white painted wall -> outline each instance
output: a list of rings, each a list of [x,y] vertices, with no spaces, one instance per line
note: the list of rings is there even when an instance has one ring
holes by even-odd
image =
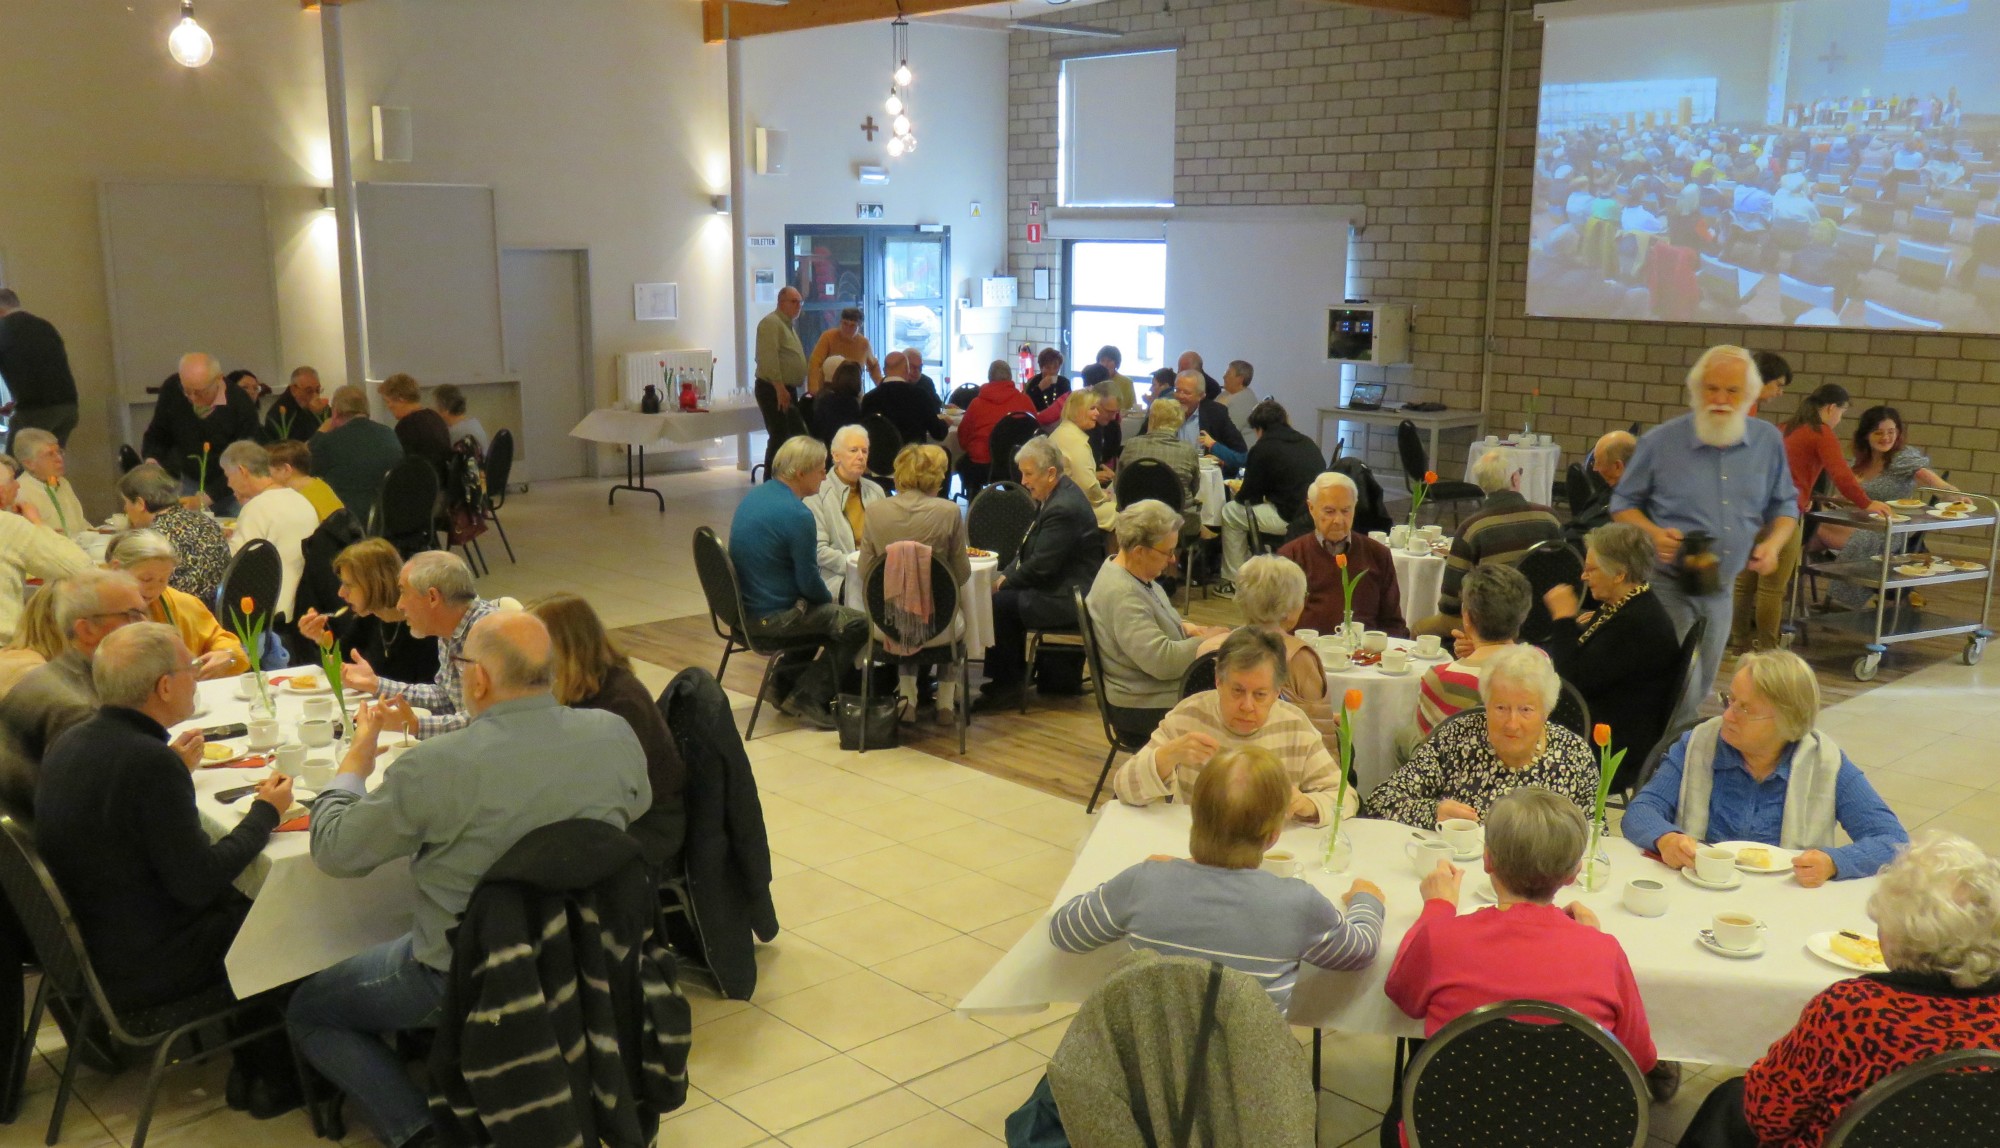
[[[916,77],[909,100],[918,151],[896,160],[886,156],[887,127],[869,143],[859,128],[866,117],[886,126],[884,106],[891,63],[887,23],[842,26],[756,38],[743,42],[745,130],[763,126],[790,131],[790,173],[780,176],[751,175],[735,200],[751,235],[775,235],[781,247],[749,251],[749,267],[775,270],[780,285],[786,277],[782,239],[786,224],[853,224],[857,201],[883,203],[885,224],[942,223],[951,228],[951,296],[978,298],[977,281],[1004,266],[1006,166],[1007,39],[1005,33],[916,23],[910,29],[910,62]],[[963,340],[955,335],[947,372],[955,382],[981,381],[989,361],[1004,355],[1005,335],[977,335]],[[859,185],[855,169],[862,164],[888,167],[888,185]],[[753,323],[771,307],[750,302]],[[981,219],[968,214],[973,200],[984,207]],[[941,382],[946,374],[929,365],[926,371]]]

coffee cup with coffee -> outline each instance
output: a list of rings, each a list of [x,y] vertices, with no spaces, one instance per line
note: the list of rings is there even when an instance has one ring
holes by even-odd
[[[1422,878],[1434,871],[1438,862],[1453,860],[1454,848],[1444,840],[1426,838],[1408,842],[1405,848],[1416,876]]]
[[[1377,630],[1368,630],[1363,633],[1361,640],[1361,648],[1371,653],[1380,654],[1385,650],[1388,644],[1388,636],[1385,631]]]
[[[1704,846],[1696,851],[1695,874],[1700,880],[1713,884],[1726,883],[1734,875],[1736,855],[1733,850],[1711,846]]]
[[[246,723],[247,740],[248,747],[254,751],[263,751],[271,749],[278,744],[280,733],[279,723],[274,719],[258,718],[250,720]]]
[[[1426,658],[1435,657],[1441,650],[1441,640],[1439,636],[1434,634],[1427,634],[1417,637],[1416,642],[1416,650],[1419,655]]]
[[[1628,882],[1623,897],[1623,905],[1633,914],[1644,917],[1658,917],[1664,915],[1668,908],[1668,892],[1664,883],[1650,878],[1639,878]]]
[[[1302,871],[1302,864],[1292,852],[1287,850],[1273,850],[1265,854],[1259,867],[1281,877],[1295,877]]]
[[[303,712],[306,718],[330,720],[333,716],[333,699],[329,696],[322,696],[304,699]]]
[[[1443,839],[1451,848],[1455,855],[1465,855],[1478,849],[1482,835],[1480,823],[1472,819],[1450,818],[1439,823],[1439,829]]]
[[[1716,944],[1724,949],[1740,952],[1755,947],[1765,926],[1760,920],[1750,914],[1736,911],[1728,911],[1714,915],[1711,929]]]
[[[322,748],[331,744],[334,738],[333,723],[330,719],[320,718],[303,720],[298,723],[298,735],[305,746],[313,748]]]

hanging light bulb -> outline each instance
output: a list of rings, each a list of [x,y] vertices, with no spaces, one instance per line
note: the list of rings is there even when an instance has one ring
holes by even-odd
[[[892,116],[898,116],[903,113],[905,106],[901,98],[893,89],[885,102],[885,110]]]
[[[913,134],[907,134],[899,137],[905,152],[913,152],[916,148],[916,140]]]
[[[887,151],[890,157],[899,157],[904,154],[905,148],[903,137],[892,137],[887,146]]]
[[[181,0],[181,19],[169,36],[168,45],[170,54],[176,62],[189,68],[200,68],[212,60],[214,52],[212,37],[195,21],[192,0]]]
[[[906,60],[899,64],[893,74],[893,78],[898,86],[907,87],[912,83],[913,75]]]
[[[897,115],[892,122],[892,132],[898,136],[906,136],[910,133],[911,121],[907,115]]]

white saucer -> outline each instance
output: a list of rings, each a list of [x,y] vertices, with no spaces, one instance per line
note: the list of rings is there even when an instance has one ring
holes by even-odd
[[[1743,882],[1742,871],[1732,871],[1729,879],[1723,882],[1712,882],[1701,879],[1691,867],[1680,871],[1682,877],[1690,883],[1705,889],[1720,891],[1738,888]]]
[[[1424,654],[1415,647],[1410,647],[1409,656],[1413,659],[1430,662],[1447,660],[1453,657],[1453,651],[1440,647],[1436,653],[1428,655]]]
[[[1740,960],[1754,959],[1763,955],[1766,946],[1764,938],[1760,935],[1750,948],[1739,950],[1733,950],[1722,947],[1713,940],[1711,930],[1703,929],[1698,932],[1695,939],[1697,944],[1708,951],[1724,958]]]
[[[1376,671],[1383,676],[1394,676],[1398,677],[1406,675],[1411,672],[1411,667],[1406,664],[1402,670],[1392,670],[1388,669],[1378,662],[1375,667]]]
[[[1479,845],[1467,852],[1454,854],[1451,859],[1455,862],[1462,863],[1480,859],[1484,856],[1483,832]]]
[[[1807,938],[1804,946],[1807,952],[1820,959],[1841,968],[1864,973],[1877,973],[1888,971],[1886,966],[1868,966],[1851,960],[1834,951],[1831,947],[1831,939],[1835,934],[1835,930],[1815,934]]]
[[[1482,876],[1464,886],[1471,899],[1488,904],[1497,904],[1497,896],[1492,886],[1489,878]]]

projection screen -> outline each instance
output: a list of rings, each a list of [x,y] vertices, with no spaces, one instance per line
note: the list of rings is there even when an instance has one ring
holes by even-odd
[[[1577,0],[1537,8],[1545,24],[1527,285],[1528,311],[1540,316],[2000,333],[2000,10],[1988,0]]]

